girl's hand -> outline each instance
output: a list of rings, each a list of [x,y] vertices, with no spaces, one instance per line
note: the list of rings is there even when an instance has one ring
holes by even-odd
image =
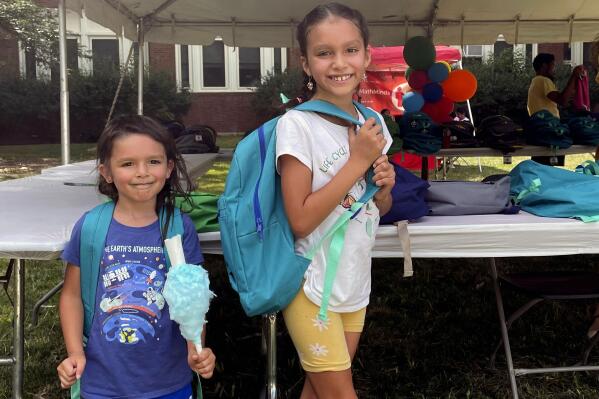
[[[387,155],[381,155],[376,160],[373,165],[374,173],[373,180],[376,185],[380,187],[380,188],[374,196],[374,199],[379,201],[383,200],[390,195],[392,189],[395,183],[395,173],[393,165],[389,163]]]
[[[202,378],[207,379],[211,378],[213,374],[215,366],[216,358],[214,354],[210,348],[203,348],[199,354],[193,345],[188,345],[188,363],[190,368],[194,371],[198,373]]]
[[[381,155],[374,163],[372,166],[374,170],[374,176],[372,179],[376,185],[380,187],[380,190],[373,197],[377,199],[382,199],[391,193],[391,190],[395,184],[395,170],[389,162],[389,158],[385,155]]]
[[[381,126],[376,124],[374,118],[368,118],[358,131],[357,134],[353,125],[349,127],[348,132],[350,152],[350,160],[354,160],[364,171],[379,158],[386,144],[386,141],[383,135]]]
[[[80,378],[83,373],[86,363],[86,358],[84,353],[78,353],[70,355],[62,361],[57,368],[57,370],[61,385],[61,388],[65,389],[70,387]]]

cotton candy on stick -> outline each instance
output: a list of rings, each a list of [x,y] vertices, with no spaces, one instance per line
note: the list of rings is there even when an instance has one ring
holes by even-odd
[[[179,324],[181,333],[186,339],[194,343],[198,353],[202,350],[201,339],[202,331],[210,300],[214,295],[209,288],[209,279],[206,270],[199,266],[186,263],[180,234],[170,239],[165,239],[165,244],[171,264],[162,294],[169,305],[170,317]]]

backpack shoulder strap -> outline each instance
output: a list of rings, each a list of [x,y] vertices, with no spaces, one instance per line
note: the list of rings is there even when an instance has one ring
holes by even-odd
[[[363,118],[367,119],[371,117],[373,118],[382,126],[384,125],[384,121],[381,118],[380,114],[379,114],[370,108],[365,106],[362,104],[356,101],[353,102],[358,111],[365,117]]]
[[[360,126],[363,124],[352,116],[335,105],[329,102],[322,100],[311,100],[300,104],[292,109],[303,111],[308,111],[317,112],[337,117],[350,122],[356,125]]]
[[[318,316],[323,320],[327,320],[327,312],[328,304],[337,270],[339,261],[344,244],[345,234],[348,226],[349,220],[355,216],[360,211],[361,207],[369,201],[380,188],[373,183],[372,179],[374,172],[372,168],[369,168],[366,178],[366,189],[364,193],[356,203],[339,217],[334,225],[325,233],[321,239],[305,256],[311,260],[315,253],[319,249],[326,239],[332,238],[327,252],[326,259],[325,279],[321,304]],[[323,113],[341,118],[356,125],[361,125],[363,124],[350,115],[333,104],[322,100],[312,100],[301,104],[295,108],[304,111],[311,111]],[[367,119],[373,116],[379,125],[383,123],[377,113],[357,102],[353,102],[360,113]]]
[[[109,201],[94,208],[86,215],[82,225],[80,243],[80,277],[81,293],[84,311],[84,337],[87,337],[90,329],[94,313],[97,283],[99,272],[99,266],[105,244],[107,232],[111,221],[115,205],[113,201]]]

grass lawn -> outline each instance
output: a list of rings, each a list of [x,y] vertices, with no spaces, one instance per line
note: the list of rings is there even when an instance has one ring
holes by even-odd
[[[486,261],[482,259],[414,259],[415,277],[402,279],[402,260],[377,258],[373,263],[373,289],[364,332],[354,364],[354,379],[359,398],[509,398],[509,387],[503,354],[498,357],[498,370],[489,370],[488,361],[499,334],[494,295]],[[222,257],[207,255],[205,265],[210,272],[212,287],[217,295],[210,308],[207,342],[217,354],[217,369],[214,378],[204,383],[205,398],[254,398],[259,395],[263,382],[264,361],[260,354],[260,319],[245,317],[236,294],[230,287]],[[69,396],[59,388],[55,368],[65,355],[54,297],[43,309],[38,326],[30,326],[30,311],[35,301],[62,278],[62,263],[55,261],[30,261],[26,266],[25,398],[55,399]],[[540,306],[514,325],[510,335],[516,367],[537,367],[543,365],[568,365],[576,362],[583,346],[593,304],[554,303]],[[565,373],[518,378],[521,398],[599,398],[599,375],[595,373]],[[283,323],[279,319],[278,352],[278,380],[282,398],[299,398],[303,378],[297,357]],[[580,255],[544,258],[510,258],[497,260],[500,270],[597,269],[599,256]],[[514,158],[512,165],[503,165],[501,158],[481,158],[483,173],[479,175],[476,157],[457,161],[447,177],[451,179],[480,180],[483,176],[508,170],[521,160]],[[0,356],[11,350],[12,308],[7,295],[0,290]],[[216,193],[222,192],[229,161],[218,161],[210,171],[199,180],[201,189]],[[11,390],[11,373],[7,367],[0,367],[0,398],[9,398]],[[38,162],[49,155],[40,149],[35,158],[24,149],[14,160]],[[523,304],[524,298],[518,295],[506,295],[506,308],[512,310]],[[572,168],[588,156],[567,156],[568,168]],[[5,160],[8,155],[19,152],[0,146],[0,159]],[[599,364],[599,350],[595,350],[590,361]],[[0,259],[0,276],[6,267],[6,262]],[[7,293],[14,296],[12,284]],[[89,151],[82,145],[81,155]]]

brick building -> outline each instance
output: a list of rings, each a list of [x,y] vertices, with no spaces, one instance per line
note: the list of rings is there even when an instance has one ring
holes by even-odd
[[[187,125],[199,123],[211,125],[219,132],[243,132],[256,126],[259,122],[251,107],[252,91],[256,82],[270,71],[281,71],[290,65],[298,65],[297,52],[282,48],[231,48],[217,38],[210,46],[146,43],[145,63],[152,70],[165,72],[174,77],[179,87],[188,89],[192,94],[192,105],[183,122]],[[117,64],[125,63],[130,48],[136,44],[70,10],[67,13],[68,48],[68,68],[78,68],[93,73],[94,63],[102,61]],[[25,76],[38,78],[50,75],[49,71],[41,69],[30,56],[19,49],[18,43],[0,32],[0,69]],[[514,46],[531,58],[540,52],[550,52],[556,55],[556,61],[577,64],[590,60],[590,43],[575,42],[571,47],[566,44],[531,44]],[[464,49],[464,57],[481,58],[510,46],[500,36],[496,43],[488,45],[467,45]],[[52,8],[57,8],[57,0],[38,0],[38,4]],[[91,54],[91,57],[78,57],[78,49]]]

